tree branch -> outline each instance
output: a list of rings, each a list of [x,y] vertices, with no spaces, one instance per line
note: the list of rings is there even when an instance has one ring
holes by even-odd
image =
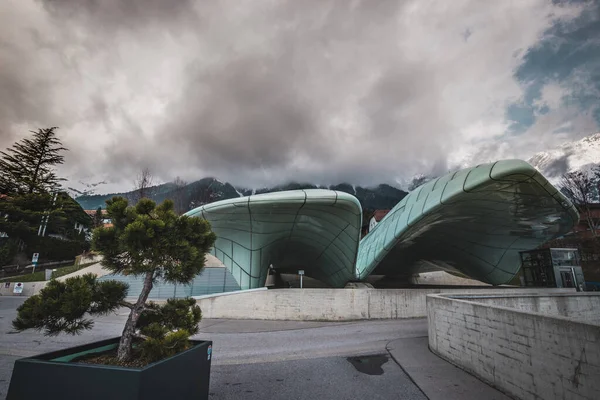
[[[118,304],[121,306],[126,307],[132,309],[133,309],[135,305],[132,303],[125,301],[120,301]]]
[[[133,336],[134,338],[144,340],[148,339],[149,337],[140,333],[135,333]]]

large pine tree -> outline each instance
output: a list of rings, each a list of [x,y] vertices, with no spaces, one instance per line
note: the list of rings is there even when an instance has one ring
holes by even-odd
[[[22,194],[47,193],[57,189],[62,179],[57,176],[54,168],[64,162],[64,157],[61,153],[67,150],[56,136],[55,127],[33,130],[33,137],[23,139],[5,151],[0,151],[0,194]]]
[[[63,151],[67,150],[56,136],[56,127],[35,130],[32,137],[23,139],[5,151],[0,151],[0,213],[4,218],[0,218],[0,231],[7,236],[0,247],[0,264],[9,263],[17,251],[25,250],[45,227],[50,231],[71,233],[68,228],[74,225],[73,218],[77,222],[86,221],[78,215],[84,212],[76,208],[76,203],[65,194],[58,195],[59,182],[64,180],[56,175],[55,167],[64,162]]]

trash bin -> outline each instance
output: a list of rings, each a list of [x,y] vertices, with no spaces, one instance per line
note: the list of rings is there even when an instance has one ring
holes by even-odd
[[[47,281],[51,279],[53,271],[55,270],[51,269],[46,269],[45,272],[45,280]]]

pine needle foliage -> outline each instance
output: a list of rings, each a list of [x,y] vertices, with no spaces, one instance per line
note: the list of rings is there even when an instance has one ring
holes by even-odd
[[[103,257],[102,265],[112,272],[127,275],[140,276],[143,280],[143,286],[136,303],[126,301],[128,286],[118,281],[98,281],[91,275],[68,279],[64,283],[53,280],[37,295],[30,297],[18,310],[18,316],[13,322],[14,328],[20,331],[28,329],[43,330],[46,335],[55,335],[61,332],[76,334],[93,327],[93,322],[88,316],[100,315],[114,311],[117,307],[128,307],[130,311],[118,348],[117,359],[123,364],[133,359],[133,342],[139,342],[139,356],[149,363],[175,354],[189,347],[189,336],[197,333],[202,314],[194,299],[169,299],[163,306],[147,301],[152,287],[159,280],[188,285],[204,268],[206,254],[214,244],[216,237],[207,221],[197,218],[177,215],[173,209],[173,202],[168,200],[158,206],[150,199],[142,199],[133,207],[121,196],[107,201],[107,213],[113,222],[113,226],[95,228],[93,236],[93,246]]]
[[[55,336],[62,332],[74,335],[93,327],[93,321],[87,316],[103,315],[116,310],[125,298],[128,288],[126,283],[114,281],[107,281],[99,282],[94,274],[87,274],[82,276],[70,278],[63,282],[54,279],[36,295],[29,297],[17,310],[19,316],[12,322],[14,330],[21,331],[32,329],[43,331],[46,336]]]
[[[62,152],[67,150],[56,136],[55,127],[33,130],[33,137],[23,139],[5,151],[0,151],[0,194],[47,193],[58,189],[60,183],[63,179],[58,177],[54,170],[55,166],[62,164],[64,160]]]

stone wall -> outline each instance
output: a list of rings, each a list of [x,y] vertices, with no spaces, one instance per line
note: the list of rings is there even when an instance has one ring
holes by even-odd
[[[508,308],[508,301],[499,299],[500,306],[494,305],[494,299],[453,298],[449,295],[432,295],[427,297],[427,307],[430,350],[512,396],[521,399],[600,399],[600,325],[593,324],[570,318]],[[512,299],[513,304],[517,305],[517,299]],[[534,303],[527,299],[525,303]]]
[[[423,317],[427,316],[426,303],[426,294],[447,293],[549,293],[574,292],[574,289],[539,289],[534,291],[523,289],[493,289],[487,288],[473,289],[364,289],[276,289],[233,292],[216,295],[195,297],[202,310],[204,318],[247,319],[286,320],[319,320],[330,321],[376,319],[393,319]]]

